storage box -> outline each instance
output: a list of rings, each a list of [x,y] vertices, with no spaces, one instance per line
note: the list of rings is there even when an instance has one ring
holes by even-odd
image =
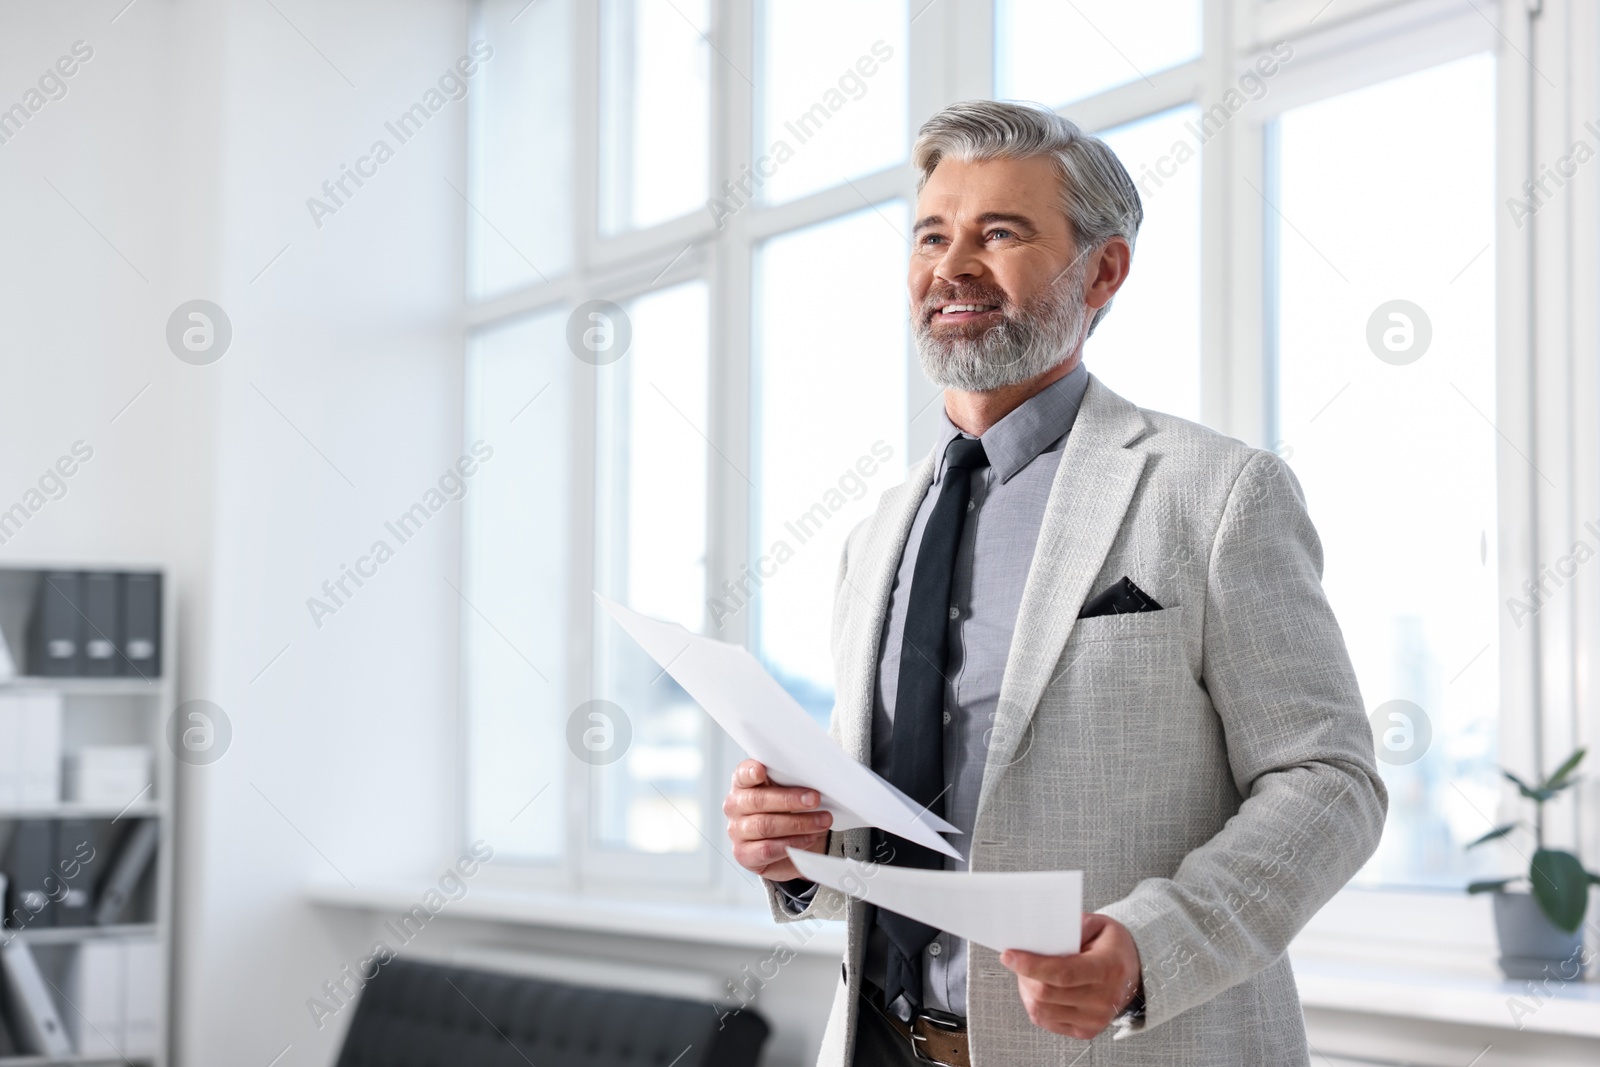
[[[152,781],[152,752],[148,746],[88,746],[69,753],[66,762],[66,800],[70,802],[120,808],[132,802],[144,792],[149,800],[148,789]]]

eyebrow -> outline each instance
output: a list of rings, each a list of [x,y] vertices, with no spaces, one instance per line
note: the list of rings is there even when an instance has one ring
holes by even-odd
[[[988,212],[977,216],[976,221],[983,225],[999,222],[1009,224],[1031,235],[1037,232],[1037,228],[1031,219],[1023,215],[1000,212]],[[913,228],[913,236],[928,228],[945,224],[946,220],[942,216],[930,215],[917,221]]]

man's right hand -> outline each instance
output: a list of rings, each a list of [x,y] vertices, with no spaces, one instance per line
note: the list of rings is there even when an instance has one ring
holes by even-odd
[[[764,765],[752,759],[739,763],[723,807],[735,859],[742,866],[766,879],[781,882],[801,877],[786,851],[789,847],[821,853],[826,850],[832,814],[816,810],[821,799],[815,789],[787,787],[770,782]]]

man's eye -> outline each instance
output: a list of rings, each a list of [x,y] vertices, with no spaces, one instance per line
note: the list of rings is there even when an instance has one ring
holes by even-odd
[[[943,239],[941,235],[933,234],[926,234],[922,239],[922,244],[931,244],[942,241]]]
[[[1010,237],[1014,236],[1013,232],[1005,229],[998,229],[990,231],[986,236],[990,238],[1003,237]]]

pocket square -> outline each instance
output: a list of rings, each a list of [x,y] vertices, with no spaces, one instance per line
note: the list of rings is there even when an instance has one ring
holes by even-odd
[[[1125,576],[1118,581],[1086,602],[1079,614],[1079,619],[1121,614],[1164,610],[1161,605],[1131,581],[1129,577]]]

